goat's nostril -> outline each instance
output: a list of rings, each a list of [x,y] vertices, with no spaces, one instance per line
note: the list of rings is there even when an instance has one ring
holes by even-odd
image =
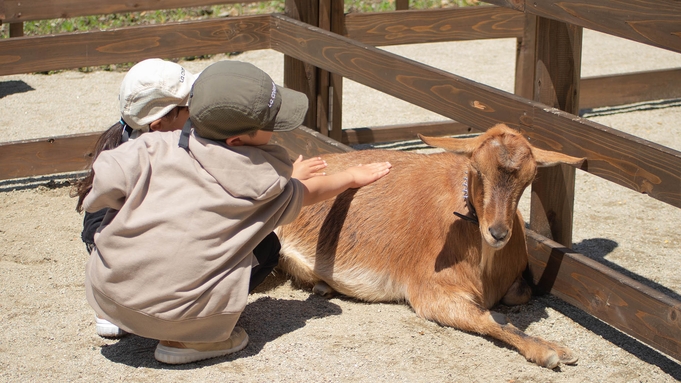
[[[489,226],[489,231],[493,238],[497,240],[497,241],[501,241],[505,239],[506,238],[508,234],[508,230],[504,228],[495,226],[491,226],[490,228]]]

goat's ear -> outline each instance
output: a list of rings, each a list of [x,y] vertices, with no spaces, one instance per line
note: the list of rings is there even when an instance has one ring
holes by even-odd
[[[532,146],[532,153],[539,167],[544,167],[553,166],[562,163],[578,167],[587,159],[574,157],[557,152],[544,150]]]
[[[484,139],[481,135],[479,136],[468,138],[435,137],[424,136],[418,133],[418,137],[425,143],[430,146],[444,149],[459,154],[470,154],[481,144]]]

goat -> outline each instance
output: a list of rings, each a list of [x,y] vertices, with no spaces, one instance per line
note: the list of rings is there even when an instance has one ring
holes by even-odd
[[[365,301],[400,301],[409,303],[417,315],[444,325],[498,339],[516,348],[527,360],[554,369],[559,363],[572,364],[578,360],[576,354],[566,347],[526,334],[489,309],[500,302],[509,305],[523,304],[530,300],[531,288],[522,277],[528,261],[524,222],[516,206],[524,190],[534,180],[537,166],[549,166],[559,163],[578,165],[584,160],[535,148],[518,132],[500,123],[478,137],[457,139],[418,136],[428,145],[445,149],[444,153],[422,154],[382,150],[367,150],[323,156],[329,173],[353,163],[388,161],[392,164],[391,174],[372,184],[358,189],[351,189],[330,200],[306,207],[295,221],[277,229],[282,245],[280,267],[301,285],[315,286],[316,291],[327,295],[334,291]]]

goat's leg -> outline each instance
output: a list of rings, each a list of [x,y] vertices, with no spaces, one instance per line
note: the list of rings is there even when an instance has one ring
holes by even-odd
[[[320,278],[315,271],[311,263],[300,253],[285,246],[282,251],[279,263],[279,267],[297,283],[303,285],[311,287],[314,293],[326,298],[332,298],[337,294],[335,290]]]
[[[501,303],[505,305],[512,306],[523,304],[527,303],[530,299],[532,294],[532,289],[523,277],[519,276],[514,282],[506,293],[501,299]]]
[[[278,267],[291,277],[298,284],[309,286],[313,286],[321,280],[314,271],[314,262],[309,260],[296,250],[291,248],[284,242],[280,254],[281,254]]]
[[[337,292],[330,286],[325,282],[323,281],[318,281],[314,286],[312,290],[316,294],[320,296],[328,299],[332,298],[337,295]]]
[[[561,363],[574,364],[578,358],[569,348],[526,334],[511,324],[505,322],[501,315],[492,313],[469,300],[470,294],[462,292],[454,292],[448,291],[435,294],[422,294],[410,300],[411,305],[419,316],[462,330],[492,337],[502,341],[518,350],[526,359],[541,366],[553,369]],[[432,297],[439,297],[439,299],[421,299],[428,296]]]

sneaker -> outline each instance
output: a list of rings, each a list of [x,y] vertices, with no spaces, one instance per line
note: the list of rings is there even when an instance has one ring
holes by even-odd
[[[232,332],[229,339],[221,342],[209,343],[197,343],[166,341],[160,341],[157,347],[154,355],[157,361],[168,364],[183,364],[226,355],[242,350],[248,345],[248,334],[240,327],[235,327]]]
[[[123,336],[127,334],[127,332],[121,329],[117,326],[107,320],[100,318],[96,316],[96,332],[99,336],[109,338],[118,338]]]

